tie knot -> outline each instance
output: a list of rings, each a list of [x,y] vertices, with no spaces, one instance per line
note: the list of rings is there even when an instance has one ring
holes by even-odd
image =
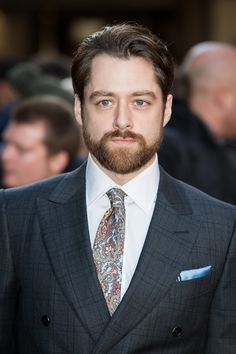
[[[106,193],[109,199],[111,204],[111,208],[116,207],[124,207],[124,199],[126,195],[126,193],[122,190],[118,188],[112,188]]]

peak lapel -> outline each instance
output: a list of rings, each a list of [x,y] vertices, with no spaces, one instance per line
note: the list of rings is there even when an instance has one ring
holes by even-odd
[[[38,209],[40,217],[40,225],[52,268],[61,289],[78,318],[91,335],[94,341],[96,341],[110,317],[107,308],[104,297],[97,279],[95,268],[93,260],[88,229],[85,196],[85,166],[82,169],[66,176],[49,197],[49,200],[43,199],[38,200]]]
[[[188,202],[183,194],[179,191],[178,184],[162,171],[157,200],[152,219],[143,249],[134,275],[130,285],[123,299],[105,330],[102,336],[97,344],[93,354],[106,353],[139,323],[156,306],[162,301],[172,284],[174,284],[180,271],[183,269],[191,251],[198,233],[199,226],[192,221],[191,216],[192,212]]]

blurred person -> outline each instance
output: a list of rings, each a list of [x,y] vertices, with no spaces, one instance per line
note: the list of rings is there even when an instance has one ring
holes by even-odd
[[[90,152],[87,164],[76,170],[30,186],[0,192],[1,219],[0,226],[0,352],[12,354],[66,354],[78,353],[89,354],[159,354],[213,354],[218,353],[236,354],[236,274],[234,270],[236,259],[236,208],[213,198],[171,177],[159,168],[157,154],[161,141],[163,128],[169,120],[171,114],[173,71],[172,57],[163,42],[147,29],[132,23],[106,27],[85,39],[79,47],[73,60],[72,69],[76,116],[82,127],[86,143]]]
[[[174,176],[218,198],[236,205],[236,186],[235,182],[236,170],[236,48],[228,44],[217,42],[204,42],[196,45],[188,52],[179,69],[179,79],[176,84],[177,90],[177,99],[174,99],[172,119],[165,134],[166,145],[164,144],[160,153],[160,161],[164,168]],[[169,144],[170,139],[179,141],[179,145],[174,148],[170,148],[176,143]],[[174,129],[169,134],[169,128]]]
[[[80,146],[78,154],[78,157],[82,160],[86,160],[89,152],[87,147],[84,141],[84,136],[83,138],[82,130],[80,130]],[[71,93],[73,92],[73,86],[71,77],[69,77],[62,80],[61,79],[61,84],[62,88]]]
[[[70,65],[71,67],[70,59],[68,58],[64,55],[60,53],[49,53],[39,52],[30,59],[39,66],[45,75],[54,77],[60,80],[70,77]]]
[[[216,42],[204,42],[194,46],[189,52],[184,60],[181,68],[182,74],[187,78],[188,82],[186,90],[186,97],[190,108],[206,125],[215,137],[220,140],[232,139],[236,139],[236,47],[228,44]]]
[[[4,145],[2,153],[2,182],[4,187],[15,187],[31,183],[44,178],[59,174],[71,168],[71,166],[77,167],[82,161],[78,161],[77,154],[79,146],[79,128],[73,114],[73,110],[70,105],[57,97],[49,96],[36,96],[33,98],[26,99],[19,103],[13,112],[12,118],[4,133]]]
[[[35,82],[35,81],[39,79],[43,76],[43,72],[40,67],[36,64],[32,62],[28,61],[23,61],[8,71],[7,76],[8,83],[17,93],[19,97],[19,98],[23,98],[31,96],[31,87]]]
[[[73,105],[74,101],[72,93],[64,89],[62,85],[61,80],[53,76],[47,75],[44,73],[42,68],[38,64],[33,62],[27,61],[28,62],[23,62],[11,69],[8,73],[7,77],[9,83],[12,87],[18,94],[21,99],[38,95],[54,95],[62,98]]]
[[[45,59],[41,58],[40,61],[35,59],[35,62],[23,62],[18,65],[11,70],[8,74],[8,78],[9,82],[14,89],[18,93],[20,100],[29,97],[33,97],[39,95],[53,95],[58,97],[64,100],[72,105],[74,103],[74,99],[72,85],[71,83],[70,87],[64,85],[64,80],[61,80],[61,76],[63,75],[63,66],[59,63],[54,67],[53,62],[49,61]],[[82,160],[86,160],[88,155],[88,151],[83,141],[83,136],[79,131],[80,136],[79,140],[80,142],[78,154],[78,159]],[[56,75],[58,69],[59,73]]]
[[[17,65],[19,61],[16,59],[12,59],[8,58],[10,59],[0,59],[0,145],[2,138],[2,134],[4,130],[8,123],[9,118],[12,110],[18,98],[18,94],[16,90],[11,86],[7,78],[8,73],[13,67]]]
[[[1,108],[15,101],[16,95],[16,91],[12,88],[7,79],[7,75],[8,71],[14,67],[16,64],[17,66],[17,61],[12,59],[0,59],[0,108]]]
[[[18,100],[18,94],[16,90],[11,86],[7,78],[8,72],[15,66],[20,62],[17,59],[7,58],[5,59],[0,59],[0,155],[2,148],[2,136],[5,129],[8,123],[13,109]],[[1,162],[0,165],[0,187],[1,185],[2,171]]]

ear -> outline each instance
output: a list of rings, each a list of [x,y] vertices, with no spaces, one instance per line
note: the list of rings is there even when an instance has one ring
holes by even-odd
[[[64,150],[61,151],[49,157],[49,162],[48,160],[49,166],[49,170],[50,168],[51,175],[56,175],[63,172],[67,166],[69,162],[69,157],[68,153]]]
[[[166,103],[165,104],[163,120],[163,127],[168,123],[171,117],[172,109],[172,105],[173,97],[170,93],[167,97]]]
[[[78,122],[80,126],[84,123],[82,123],[81,108],[81,102],[78,95],[76,93],[75,98],[74,109],[75,117]]]

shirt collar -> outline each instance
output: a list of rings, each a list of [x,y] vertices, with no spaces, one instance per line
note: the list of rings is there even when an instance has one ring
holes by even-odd
[[[133,202],[137,204],[145,213],[148,213],[155,202],[160,178],[160,174],[157,155],[153,163],[141,173],[124,185],[122,186],[117,185],[114,181],[103,172],[99,166],[95,163],[90,154],[89,153],[87,166],[86,171],[86,191],[87,205],[89,206],[105,194],[110,188],[117,187],[121,188],[124,192],[128,195],[127,202]]]

